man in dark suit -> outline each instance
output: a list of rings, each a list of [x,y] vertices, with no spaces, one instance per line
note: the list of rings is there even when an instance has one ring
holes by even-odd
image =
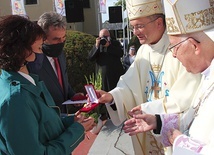
[[[109,91],[116,87],[118,81],[121,75],[125,73],[121,60],[123,53],[122,47],[119,41],[111,39],[110,34],[110,32],[106,29],[102,29],[99,34],[99,36],[96,40],[96,43],[93,47],[89,54],[89,60],[94,61],[96,61],[96,72],[101,72],[102,82],[102,90]]]
[[[28,67],[31,73],[35,73],[35,74],[39,75],[39,78],[44,81],[45,84],[53,98],[57,106],[60,107],[61,113],[67,113],[66,106],[62,105],[63,102],[67,100],[72,98],[75,95],[84,94],[78,93],[76,94],[69,84],[68,79],[66,67],[66,60],[65,55],[63,51],[63,49],[66,37],[66,23],[61,15],[58,14],[54,12],[47,12],[40,16],[40,17],[38,21],[38,24],[42,27],[46,34],[46,38],[42,47],[43,54],[38,55],[37,53],[35,62],[31,63],[28,64]]]
[[[27,65],[29,72],[37,74],[41,80],[43,80],[53,99],[56,105],[60,108],[62,116],[67,115],[67,110],[65,105],[62,105],[62,103],[71,98],[75,96],[84,95],[83,93],[75,93],[69,84],[68,79],[66,67],[66,59],[63,50],[64,45],[66,37],[66,23],[61,15],[55,12],[47,12],[40,16],[38,21],[38,25],[40,25],[46,34],[46,38],[42,47],[43,54],[36,54],[36,60],[32,63],[28,63]],[[94,124],[94,120],[92,117],[86,118],[78,113],[74,114],[76,116],[74,121],[77,121],[83,125],[86,131],[88,131],[93,128]]]
[[[100,71],[101,74],[102,82],[102,88],[100,89],[107,91],[107,92],[115,88],[120,77],[122,75],[126,72],[125,71],[122,64],[121,59],[123,55],[123,50],[121,45],[119,41],[115,40],[110,37],[110,33],[107,29],[103,29],[99,31],[99,36],[100,37],[96,38],[96,43],[93,47],[89,54],[89,60],[94,61],[96,61],[96,71],[97,75]],[[102,105],[100,106],[101,110],[101,118],[105,119],[106,117],[107,111],[105,106]],[[112,108],[115,109],[115,107]]]

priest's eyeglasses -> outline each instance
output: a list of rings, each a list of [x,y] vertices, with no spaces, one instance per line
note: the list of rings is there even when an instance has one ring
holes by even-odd
[[[129,26],[129,30],[133,32],[134,31],[138,31],[142,29],[149,24],[157,20],[157,19],[160,17],[156,18],[153,20],[152,20],[145,24],[139,24],[134,26],[130,25]]]
[[[191,38],[194,39],[197,43],[201,43],[195,39],[191,37],[189,37],[181,41],[174,45],[168,47],[168,48],[172,53],[176,55],[178,48],[176,51],[172,49],[174,48],[179,45],[180,45],[186,41]]]

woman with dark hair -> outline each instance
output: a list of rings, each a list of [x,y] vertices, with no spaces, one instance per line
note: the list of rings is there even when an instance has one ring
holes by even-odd
[[[38,80],[38,76],[29,73],[26,64],[35,60],[35,53],[42,53],[41,49],[45,35],[41,27],[25,18],[17,15],[10,15],[1,20],[0,21],[0,67],[1,71],[0,80],[0,145],[0,154],[31,155],[69,155],[84,138],[84,127],[80,124],[74,121],[74,117],[72,116],[61,119],[59,115],[59,112],[51,96],[45,86],[43,82]]]

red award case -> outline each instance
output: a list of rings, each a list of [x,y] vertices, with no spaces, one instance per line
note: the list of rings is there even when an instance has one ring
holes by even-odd
[[[87,103],[84,107],[79,110],[81,112],[87,112],[85,113],[89,112],[94,109],[99,105],[97,94],[96,94],[94,86],[92,84],[88,84],[84,86],[86,87],[85,88],[87,93],[89,97],[89,103]]]

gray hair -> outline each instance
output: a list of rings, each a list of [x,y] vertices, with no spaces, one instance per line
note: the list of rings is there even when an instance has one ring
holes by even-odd
[[[48,31],[50,26],[58,27],[61,28],[66,29],[66,22],[63,17],[64,16],[62,16],[59,14],[55,12],[50,11],[52,12],[47,12],[41,15],[39,18],[38,22],[37,22],[39,26],[43,27],[41,28],[45,31],[46,35]]]
[[[162,18],[164,26],[166,26],[165,17],[165,15],[163,14],[154,14],[147,17],[152,20],[154,20],[160,18]]]

